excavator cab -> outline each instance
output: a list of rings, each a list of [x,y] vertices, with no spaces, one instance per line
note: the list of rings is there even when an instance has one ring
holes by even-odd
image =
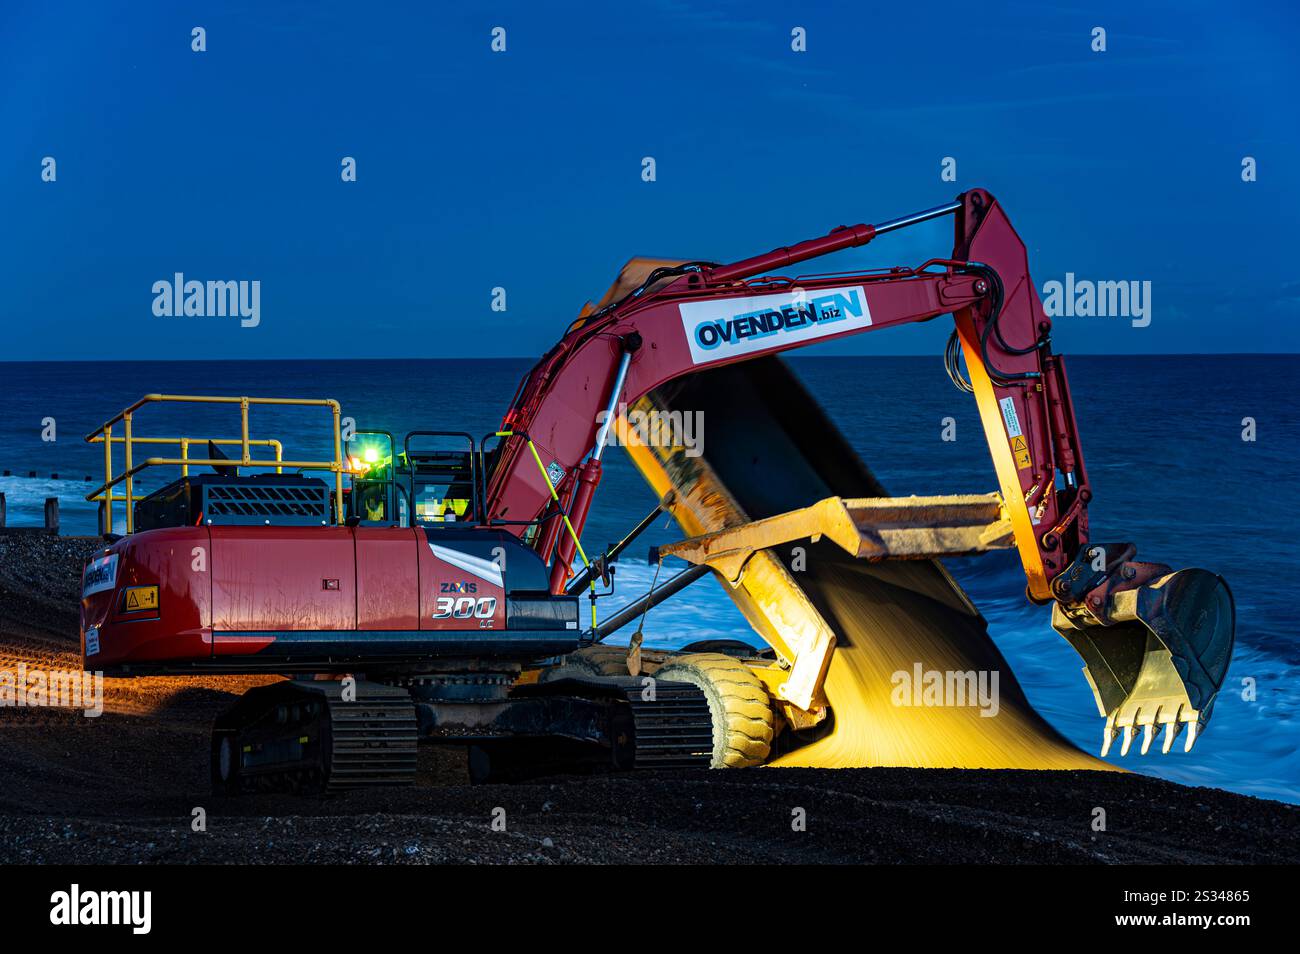
[[[394,437],[386,431],[357,431],[349,447],[348,459],[354,473],[348,507],[349,515],[360,523],[368,525],[426,526],[477,523],[479,514],[478,475],[478,455],[472,436],[463,432],[411,431],[405,435],[401,452],[395,454]],[[466,447],[414,446],[449,438]]]

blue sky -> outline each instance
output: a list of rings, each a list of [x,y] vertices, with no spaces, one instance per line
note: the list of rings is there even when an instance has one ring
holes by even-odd
[[[962,188],[986,186],[1003,201],[1029,247],[1036,284],[1063,277],[1152,281],[1152,324],[1136,329],[1124,318],[1060,318],[1056,349],[1076,353],[1300,351],[1300,271],[1293,263],[1300,143],[1296,109],[1298,15],[1292,4],[1106,3],[1075,7],[1038,4],[687,3],[670,0],[632,4],[34,3],[8,1],[0,15],[0,278],[8,359],[464,356],[536,356],[551,345],[586,298],[599,297],[626,258],[638,254],[731,260],[860,221],[878,221],[945,201]],[[261,281],[261,323],[154,316],[152,284],[179,271],[194,279]],[[952,251],[948,220],[825,261],[830,268],[911,264]],[[935,353],[943,344],[946,322],[841,342],[838,353]],[[1241,182],[1241,157],[1257,158],[1258,182]],[[340,181],[341,157],[356,157],[357,182]],[[957,159],[957,183],[940,181],[941,160]],[[807,29],[807,53],[790,50],[793,27]],[[1091,29],[1107,29],[1107,52],[1091,52]],[[193,26],[207,29],[207,52],[191,51]],[[506,28],[506,53],[491,52],[491,29]],[[493,287],[506,288],[508,311],[491,311]],[[57,181],[40,181],[44,156],[56,158]],[[656,158],[657,182],[641,181],[644,156]]]

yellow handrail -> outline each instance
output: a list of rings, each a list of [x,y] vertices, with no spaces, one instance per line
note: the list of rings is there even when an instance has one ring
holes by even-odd
[[[333,472],[336,520],[343,517],[343,474],[352,472],[345,467],[341,435],[341,411],[339,403],[332,399],[308,399],[148,394],[111,418],[85,437],[85,442],[104,444],[105,481],[84,499],[100,502],[104,513],[103,532],[112,533],[113,503],[125,502],[127,534],[134,532],[133,504],[142,498],[134,494],[133,481],[136,474],[151,466],[180,466],[182,476],[188,476],[190,465],[272,468],[279,474],[286,467],[327,470]],[[334,458],[327,461],[305,460],[283,460],[283,444],[277,439],[255,439],[250,437],[248,410],[253,405],[327,407],[331,411]],[[147,437],[133,435],[133,418],[138,410],[152,403],[238,404],[240,408],[240,437],[219,439]],[[189,457],[189,446],[195,442],[240,447],[240,459]],[[139,464],[133,463],[135,444],[174,444],[180,447],[180,457],[151,457]],[[119,474],[113,474],[112,446],[120,443],[124,450],[124,470]],[[274,460],[254,459],[250,450],[254,447],[273,447]],[[113,436],[113,427],[121,421],[124,435]],[[124,482],[124,494],[115,496],[112,488]]]

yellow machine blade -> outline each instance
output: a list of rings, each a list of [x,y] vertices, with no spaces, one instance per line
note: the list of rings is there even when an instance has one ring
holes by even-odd
[[[802,744],[776,757],[770,764],[825,767],[888,766],[995,768],[1107,769],[1112,767],[1078,750],[1033,710],[975,608],[938,561],[920,558],[869,563],[826,539],[816,543],[770,545],[744,553],[738,580],[719,578],[755,630],[778,653],[780,668],[760,675],[774,692],[792,726],[813,726],[798,734]],[[772,357],[700,373],[654,391],[633,410],[704,414],[706,440],[698,457],[681,447],[648,447],[637,442],[637,432],[619,421],[619,436],[640,471],[661,498],[673,491],[671,510],[687,537],[703,537],[842,497],[839,506],[887,495],[785,365]],[[790,530],[777,526],[773,540]],[[862,529],[846,507],[857,534]],[[1006,543],[997,532],[988,542]]]

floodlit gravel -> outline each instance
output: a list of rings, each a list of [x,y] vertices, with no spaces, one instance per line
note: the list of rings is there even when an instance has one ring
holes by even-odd
[[[775,769],[565,778],[515,785],[469,786],[460,749],[423,747],[417,785],[320,799],[268,795],[225,800],[208,790],[208,730],[214,716],[261,677],[106,679],[105,713],[97,719],[66,710],[0,708],[0,863],[462,863],[1015,862],[1293,863],[1300,859],[1300,812],[1293,806],[1129,774],[1084,772],[875,769]],[[0,533],[0,668],[79,669],[76,610],[81,564],[98,540]],[[1097,807],[1106,810],[1106,831],[1092,830]]]

